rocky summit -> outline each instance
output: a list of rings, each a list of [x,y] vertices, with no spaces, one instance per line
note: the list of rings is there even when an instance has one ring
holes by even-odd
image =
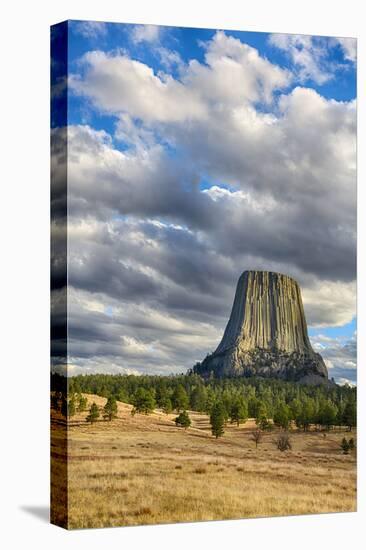
[[[245,271],[239,278],[231,314],[222,339],[217,349],[194,367],[193,371],[204,377],[213,375],[218,377],[231,376],[257,376],[269,378],[276,378],[308,384],[328,384],[327,368],[321,356],[312,349],[308,335],[300,288],[297,282],[289,276],[279,273],[263,271]]]

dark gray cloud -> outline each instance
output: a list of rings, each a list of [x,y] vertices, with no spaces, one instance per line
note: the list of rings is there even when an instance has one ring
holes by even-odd
[[[119,367],[120,372],[134,371],[139,372],[183,372],[216,346],[220,333],[211,325],[197,319],[184,319],[172,312],[159,312],[156,307],[151,307],[146,304],[124,303],[119,300],[106,300],[105,295],[74,290],[70,287],[69,333],[70,337],[68,350],[71,364],[76,368],[90,359],[93,364],[104,363],[108,357],[110,363]]]
[[[355,189],[349,186],[353,180],[352,173],[337,185],[340,176],[339,163],[331,156],[322,171],[326,174],[320,178],[299,169],[295,178],[283,167],[282,174],[272,168],[262,144],[255,153],[255,166],[242,168],[243,178],[236,181],[237,191],[221,195],[200,192],[198,185],[203,173],[198,163],[192,162],[189,172],[181,159],[173,160],[159,146],[139,152],[122,153],[106,141],[105,134],[95,133],[89,128],[72,128],[70,132],[71,149],[76,152],[68,161],[73,184],[70,194],[69,211],[72,216],[93,215],[107,219],[114,214],[164,219],[207,234],[221,254],[231,257],[242,254],[254,255],[278,262],[289,263],[307,273],[312,273],[324,279],[351,281],[355,276],[356,241],[355,236]],[[214,150],[206,157],[211,163],[211,176],[217,178],[217,173],[213,168],[218,156]],[[245,189],[247,174],[261,182],[253,192],[251,184]],[[308,150],[303,155],[312,166],[311,154]],[[304,160],[294,158],[293,165],[301,166]],[[240,160],[243,155],[238,149],[236,156]],[[264,163],[268,173],[261,175]],[[276,168],[282,163],[280,153]],[[199,150],[198,142],[192,149]],[[272,183],[273,178],[281,184]]]

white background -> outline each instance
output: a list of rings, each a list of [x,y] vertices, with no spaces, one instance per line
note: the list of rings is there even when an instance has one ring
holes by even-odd
[[[108,0],[13,1],[2,3],[1,32],[0,136],[1,140],[1,292],[0,296],[1,350],[0,436],[1,440],[1,536],[4,540],[3,548],[105,548],[110,545],[116,548],[180,549],[244,547],[294,549],[332,549],[361,548],[365,532],[365,448],[364,433],[365,401],[365,252],[365,194],[362,188],[365,174],[365,161],[362,154],[365,142],[365,33],[362,2],[330,0],[225,1],[221,2],[190,0],[133,0],[121,2]],[[359,494],[358,513],[285,518],[262,519],[161,526],[66,532],[48,524],[47,515],[49,488],[49,398],[49,142],[49,25],[69,18],[264,31],[349,36],[358,37],[359,161],[358,181],[359,201],[358,265],[359,341],[358,381],[359,385]]]

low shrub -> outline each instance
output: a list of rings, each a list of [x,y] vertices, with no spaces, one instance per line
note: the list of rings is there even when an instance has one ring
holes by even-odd
[[[278,449],[282,452],[287,450],[291,450],[292,448],[290,438],[288,434],[282,434],[275,440],[275,444],[277,448]]]

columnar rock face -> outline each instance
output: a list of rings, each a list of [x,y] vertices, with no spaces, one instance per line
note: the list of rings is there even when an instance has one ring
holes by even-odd
[[[204,376],[212,374],[219,376],[254,376],[273,377],[313,384],[327,383],[328,379],[327,369],[321,356],[313,351],[309,340],[299,285],[295,280],[283,274],[261,271],[245,271],[239,279],[230,318],[221,341],[215,352],[194,368],[194,371]]]

